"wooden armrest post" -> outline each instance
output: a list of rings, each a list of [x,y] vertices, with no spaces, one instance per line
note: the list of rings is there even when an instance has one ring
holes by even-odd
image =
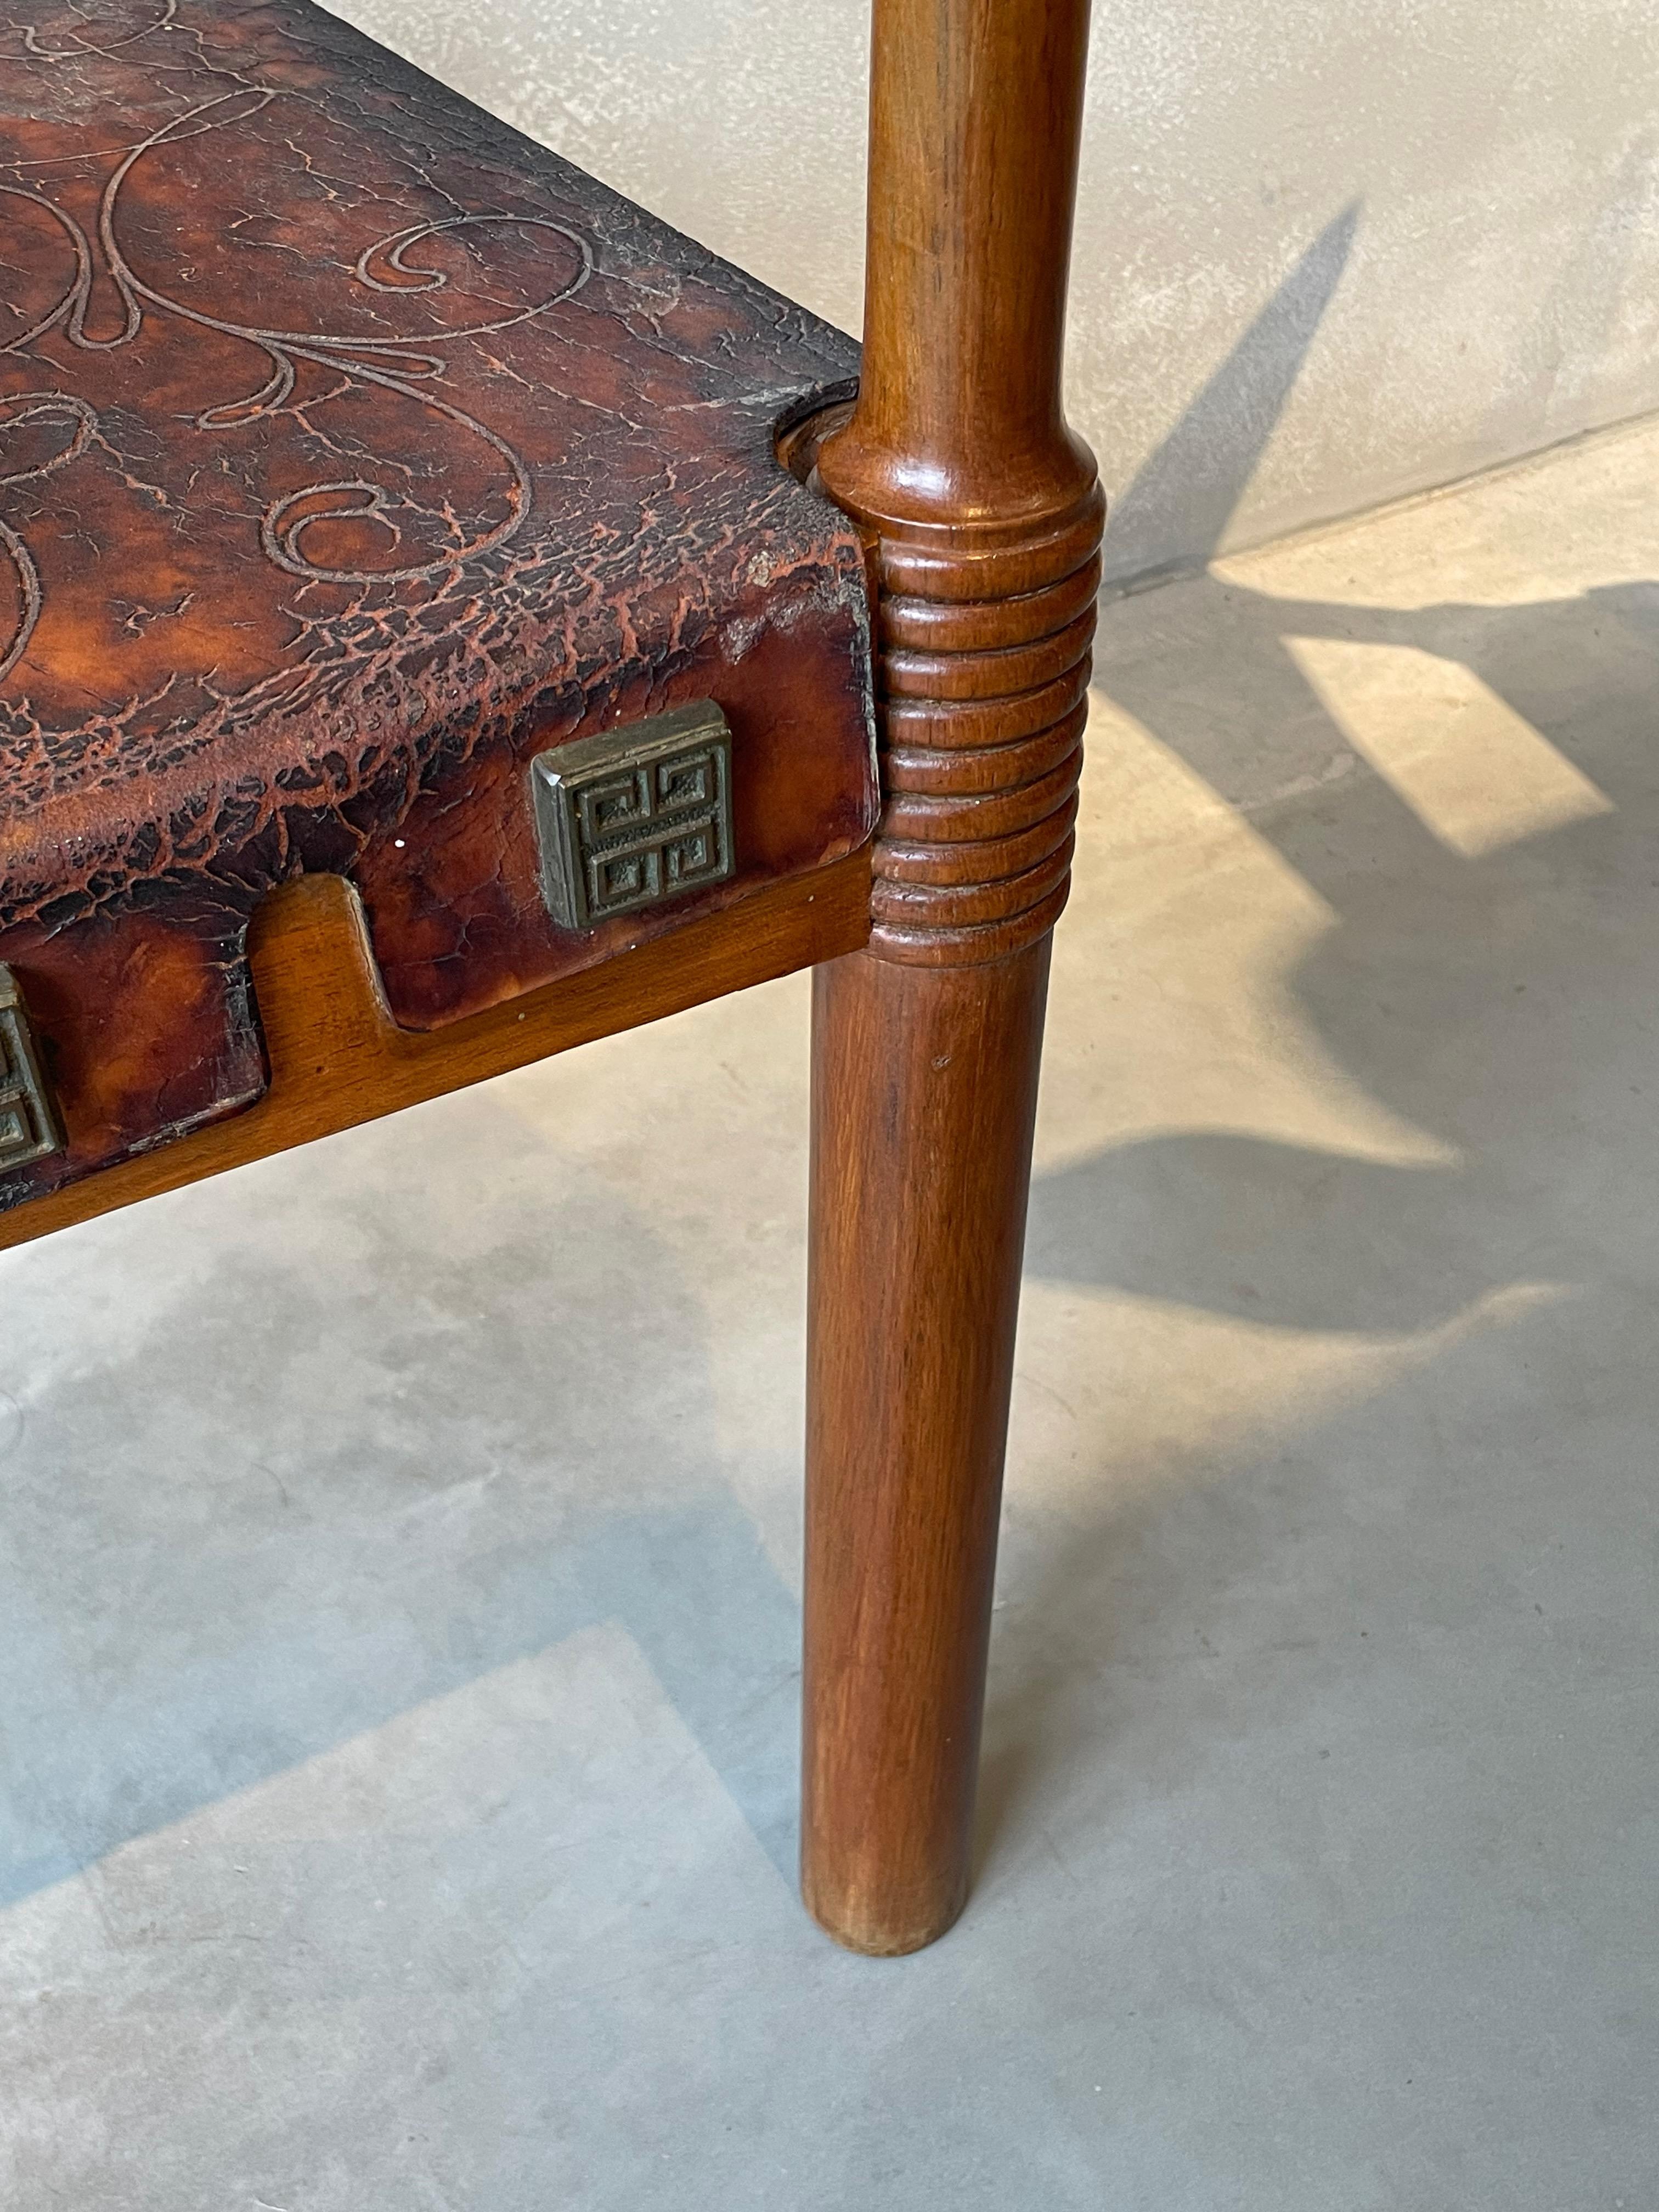
[[[1050,930],[1066,899],[1103,514],[1091,458],[1066,428],[1060,405],[1064,317],[1087,36],[1088,0],[875,0],[865,358],[856,411],[819,453],[818,481],[866,531],[879,587],[879,707],[884,811],[875,855],[870,947],[817,971],[815,1000],[802,1865],[806,1904],[838,1941],[872,1954],[911,1951],[944,1933],[964,1903]]]

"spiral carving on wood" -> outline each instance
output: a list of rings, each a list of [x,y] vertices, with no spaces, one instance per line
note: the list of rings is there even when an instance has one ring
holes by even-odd
[[[1106,510],[1100,485],[1096,481],[1039,520],[975,527],[929,526],[851,510],[865,532],[878,599],[878,719],[882,813],[873,857],[872,953],[910,965],[957,966],[998,959],[1037,940],[1060,917],[1068,891]],[[846,424],[851,409],[842,405],[785,438],[781,455],[799,477],[816,481],[818,448]]]
[[[874,859],[872,950],[890,959],[926,965],[958,965],[1000,957],[1037,939],[1058,919],[1067,894],[1098,584],[1103,502],[1097,487],[1040,531],[980,545],[940,544],[927,536],[878,536],[882,817]]]

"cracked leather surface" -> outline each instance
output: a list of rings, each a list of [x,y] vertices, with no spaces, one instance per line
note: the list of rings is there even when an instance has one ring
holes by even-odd
[[[861,843],[874,823],[867,613],[860,544],[840,517],[775,463],[775,429],[853,375],[850,342],[301,0],[39,0],[0,27],[0,953],[21,975],[75,1139],[72,1156],[0,1182],[3,1204],[249,1102],[264,1082],[242,949],[247,920],[263,891],[295,873],[329,869],[358,883],[394,1015],[430,1027],[556,977]],[[543,746],[705,696],[720,702],[733,728],[738,873],[729,884],[580,936],[558,932],[541,905],[526,763]]]

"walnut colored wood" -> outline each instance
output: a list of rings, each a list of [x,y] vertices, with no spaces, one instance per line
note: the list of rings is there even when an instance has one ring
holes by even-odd
[[[811,1346],[808,1390],[803,1886],[806,1904],[828,1930],[854,1949],[890,1954],[921,1948],[951,1924],[964,1901],[1048,951],[1047,935],[1000,963],[936,969],[855,956],[815,976]]]
[[[868,852],[756,894],[746,902],[589,970],[426,1035],[401,1030],[390,1019],[354,889],[337,876],[306,877],[271,894],[255,919],[250,951],[258,1012],[271,1067],[269,1088],[257,1103],[230,1118],[0,1215],[0,1249],[376,1118],[580,1044],[830,957],[863,942],[868,928]]]
[[[947,1929],[964,1899],[1048,941],[1066,895],[1104,509],[1091,456],[1066,429],[1060,404],[1066,278],[1087,35],[1087,0],[875,0],[865,361],[856,408],[820,428],[815,477],[863,527],[879,588],[878,690],[884,812],[874,852],[871,946],[818,978],[815,1001],[803,1832],[803,1893],[819,1922],[849,1947],[884,1954],[915,1949]]]

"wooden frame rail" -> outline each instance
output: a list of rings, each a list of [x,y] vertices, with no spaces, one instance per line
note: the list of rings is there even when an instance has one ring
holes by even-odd
[[[643,1024],[847,951],[867,937],[870,864],[868,852],[754,894],[734,906],[598,966],[429,1033],[399,1030],[386,1011],[356,893],[343,878],[303,877],[272,892],[258,910],[250,934],[250,960],[272,1080],[265,1097],[247,1110],[0,1214],[0,1249],[384,1115],[610,1034]]]

